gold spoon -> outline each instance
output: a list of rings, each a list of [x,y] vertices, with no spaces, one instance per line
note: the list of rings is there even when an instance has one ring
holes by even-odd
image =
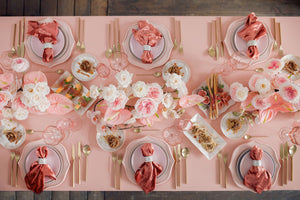
[[[48,71],[44,73],[52,73],[63,74],[65,70],[61,69],[58,69],[54,71]]]
[[[111,42],[111,24],[109,24],[108,37],[108,48],[105,52],[105,56],[108,58],[112,55]]]
[[[281,37],[281,27],[279,22],[278,24],[279,38],[280,47],[279,48],[279,52],[278,53],[280,57],[283,57],[284,53],[283,52],[282,42]]]
[[[289,152],[288,150],[290,157],[291,155],[291,178],[290,176],[292,182],[293,180],[293,156],[296,152],[297,150],[297,146],[295,145],[293,145],[289,147]]]
[[[211,24],[211,45],[208,50],[208,53],[210,57],[215,57],[216,51],[213,46],[213,24]]]
[[[39,131],[31,129],[26,129],[26,134],[32,134],[38,132],[42,132],[44,131]]]
[[[256,68],[254,69],[236,69],[239,71],[254,71],[258,73],[260,73],[264,72],[264,69],[262,68]]]
[[[81,45],[80,49],[81,47],[81,52],[85,52],[85,48],[86,48],[84,43],[85,37],[85,21],[83,18],[82,23],[82,38]]]
[[[84,145],[82,150],[84,155],[86,156],[85,165],[86,166],[85,169],[85,179],[87,182],[87,175],[88,161],[87,163],[88,158],[87,160],[89,153],[90,155],[91,149],[89,145]]]
[[[16,28],[17,24],[14,24],[14,31],[13,40],[13,44],[12,48],[9,53],[8,56],[11,57],[15,55],[16,53],[15,45],[16,33]]]
[[[182,149],[181,152],[182,157],[185,159],[185,184],[187,184],[187,158],[189,154],[190,153],[188,148],[186,147]]]
[[[243,139],[248,140],[254,137],[269,137],[267,136],[253,136],[249,135],[245,135],[244,134]]]
[[[79,50],[81,46],[80,41],[80,35],[81,29],[80,31],[80,26],[81,22],[79,17],[78,31],[77,45],[76,43],[76,45]]]
[[[152,75],[157,78],[158,76],[159,78],[162,74],[162,73],[158,71],[159,72],[156,72],[152,74],[135,74],[138,76],[151,76]]]
[[[160,131],[160,129],[144,129],[138,128],[134,128],[134,132],[137,133],[139,133],[143,131]]]
[[[174,31],[174,47],[172,48],[176,49],[178,45],[177,43],[176,36],[176,24],[175,17],[171,18],[173,19]]]
[[[275,18],[273,18],[272,22],[273,20],[274,32],[274,39],[273,50],[277,50],[278,46],[277,41],[276,29],[276,25]]]

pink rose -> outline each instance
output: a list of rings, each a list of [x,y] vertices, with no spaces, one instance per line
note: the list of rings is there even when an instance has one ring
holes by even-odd
[[[125,93],[124,91],[120,91],[118,95],[113,102],[112,102],[107,105],[113,109],[113,110],[117,110],[122,109],[124,108],[128,100],[128,98]]]
[[[264,110],[270,107],[271,105],[271,103],[269,103],[267,98],[263,96],[259,95],[256,95],[252,100],[251,102],[253,106],[254,107],[259,110]]]
[[[203,97],[207,96],[207,92],[204,90],[200,90],[199,92],[198,90],[198,95],[202,96]]]
[[[248,85],[249,83],[249,87],[251,91],[256,91],[256,89],[255,85],[258,79],[263,79],[265,78],[261,75],[255,74],[254,75],[253,74],[249,80]]]
[[[140,116],[142,118],[146,118],[151,116],[157,112],[158,105],[153,99],[149,98],[142,98],[138,100],[135,105],[135,109]]]
[[[295,85],[291,83],[287,82],[283,84],[279,87],[279,93],[283,98],[285,100],[292,103],[298,101],[299,99],[299,90],[298,86]]]
[[[148,92],[146,96],[154,100],[159,103],[162,101],[163,97],[163,91],[161,87],[158,83],[150,83],[152,84],[148,84]]]
[[[197,95],[193,94],[195,95],[191,95],[185,96],[181,98],[180,97],[179,104],[182,108],[187,108],[193,106],[197,104],[199,104],[205,100],[205,98],[201,96]]]

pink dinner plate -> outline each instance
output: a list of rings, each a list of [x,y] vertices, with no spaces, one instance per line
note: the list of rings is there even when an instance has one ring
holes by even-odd
[[[143,54],[143,47],[139,42],[135,40],[133,33],[130,38],[130,45],[129,43],[130,49],[133,55],[139,59],[141,59],[141,58]],[[162,39],[158,41],[156,45],[153,47],[151,47],[151,52],[153,56],[153,60],[154,60],[160,56],[164,49],[164,36]]]
[[[58,151],[52,147],[51,146],[47,146],[48,150],[47,163],[51,168],[57,177],[58,177],[61,171],[61,161],[62,157]],[[25,160],[25,170],[26,174],[29,172],[31,164],[36,161],[38,161],[38,158],[36,154],[36,149],[37,149],[36,147],[29,151],[28,153]],[[52,179],[49,179],[47,176],[45,179],[45,183],[52,181]]]
[[[161,147],[156,144],[153,143],[154,151],[153,155],[152,157],[154,162],[161,165],[163,169],[166,169],[167,164],[167,158],[165,150]],[[135,150],[132,152],[131,157],[131,165],[134,172],[136,172],[139,168],[144,162],[145,160],[143,155],[142,154],[141,148],[143,144],[142,144],[138,146],[137,146]],[[158,177],[162,175],[164,171],[158,176]]]
[[[58,56],[61,53],[65,46],[65,37],[63,32],[62,32],[60,28],[59,27],[59,32],[57,36],[57,43],[53,45],[53,51],[54,57]],[[37,37],[31,36],[31,46],[32,50],[37,56],[42,57],[43,57],[43,52],[44,50],[43,45]]]

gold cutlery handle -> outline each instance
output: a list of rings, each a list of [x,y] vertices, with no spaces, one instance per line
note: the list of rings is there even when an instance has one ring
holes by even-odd
[[[111,48],[111,24],[109,24],[108,33],[108,48]]]
[[[78,31],[78,41],[81,41],[80,35],[81,31],[81,21],[79,17]]]
[[[276,29],[277,31],[276,26],[276,21],[274,17],[272,21],[273,22],[274,30],[274,40],[277,41],[277,36]]]
[[[73,176],[72,179],[73,177],[72,186],[75,187],[75,159],[74,159],[72,164],[73,170]]]
[[[85,32],[85,21],[83,18],[82,23],[82,42],[84,42]]]
[[[219,159],[219,183],[221,186],[222,182],[222,171],[221,164],[221,162],[222,164],[221,159]]]
[[[15,186],[16,188],[18,185],[18,164],[16,162],[16,173]]]
[[[293,156],[291,156],[291,181],[293,181]]]
[[[174,29],[174,41],[176,41],[176,22],[175,17],[172,18]]]
[[[13,47],[15,47],[16,33],[16,28],[17,24],[14,24],[14,29],[13,42]]]
[[[120,191],[121,187],[121,170],[122,168],[120,163],[119,168],[119,176],[118,181],[119,185],[118,183],[118,188]]]
[[[227,188],[227,166],[225,164],[225,188]]]
[[[10,176],[11,180],[10,179],[11,183],[11,186],[13,186],[13,174],[15,173],[13,173],[14,159],[11,159],[11,178]]]
[[[284,172],[285,174],[284,169],[284,159],[282,159],[282,163],[281,176],[282,174],[281,181],[281,186],[283,186],[284,182]]]
[[[285,164],[285,184],[287,184],[288,178],[288,160],[286,157]]]
[[[88,158],[86,155],[85,166],[85,179],[87,183],[87,176],[88,162]]]
[[[20,46],[21,42],[21,38],[22,26],[21,25],[22,21],[20,19],[19,24],[19,40],[18,41]]]
[[[278,23],[278,27],[279,37],[280,47],[282,45],[281,36],[281,27],[280,23]]]
[[[179,39],[180,45],[182,43],[182,39],[181,30],[181,21],[178,21],[179,33]]]
[[[78,184],[81,184],[81,158],[79,158],[78,161]]]
[[[211,46],[213,46],[214,37],[213,33],[213,29],[214,23],[211,23]]]
[[[116,161],[113,162],[114,174],[114,187],[117,188],[117,179],[116,166]]]
[[[175,174],[174,172],[175,176],[175,188],[176,190],[178,185],[177,172],[178,174],[177,169],[177,161],[174,166],[174,168]]]
[[[188,175],[187,170],[188,170],[187,165],[187,158],[185,158],[185,184],[187,184],[187,180],[188,178],[187,173]]]
[[[181,164],[179,159],[178,166],[178,185],[180,188],[181,182]]]

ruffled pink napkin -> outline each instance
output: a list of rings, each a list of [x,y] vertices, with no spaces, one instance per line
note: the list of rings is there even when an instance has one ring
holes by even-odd
[[[258,147],[256,146],[257,145],[253,146],[250,152],[250,156],[253,161],[253,165],[245,176],[244,179],[244,185],[252,189],[256,192],[260,194],[262,192],[270,189],[272,184],[271,182],[272,180],[272,176],[270,172],[266,170],[262,165],[261,167],[261,160],[263,156],[263,150]]]
[[[257,46],[257,42],[256,42],[258,39],[266,34],[266,29],[263,24],[259,21],[257,21],[257,17],[256,17],[255,13],[250,13],[247,18],[245,25],[245,26],[238,34],[241,38],[247,42],[248,49],[247,53],[248,57],[254,59],[258,59],[259,57],[259,52]]]
[[[45,177],[49,177],[51,179],[56,180],[56,177],[54,173],[48,164],[46,164],[46,159],[48,154],[48,150],[46,146],[39,146],[36,151],[36,155],[38,156],[39,160],[32,163],[30,167],[30,171],[26,174],[25,179],[26,184],[28,189],[29,189],[36,193],[41,193],[44,189],[44,183]]]
[[[154,146],[150,143],[145,143],[141,148],[143,156],[145,157],[145,161],[139,168],[136,172],[135,175],[135,179],[138,185],[143,189],[145,193],[148,193],[154,190],[155,188],[156,181],[157,177],[162,171],[163,170],[161,165],[156,163],[152,161],[152,157],[154,150]]]
[[[132,31],[134,35],[135,40],[141,44],[144,48],[143,54],[141,58],[142,62],[145,63],[152,63],[153,61],[153,56],[151,52],[151,47],[154,47],[157,43],[163,37],[159,30],[154,27],[154,26],[150,24],[146,21],[139,21],[138,24],[139,29],[132,29]]]
[[[41,23],[37,21],[29,21],[28,24],[28,30],[27,34],[32,35],[38,38],[44,46],[43,59],[43,61],[48,63],[52,61],[53,59],[53,47],[52,49],[53,44],[56,44],[57,40],[56,38],[58,34],[58,30],[59,24],[54,20],[51,22],[49,22]]]

